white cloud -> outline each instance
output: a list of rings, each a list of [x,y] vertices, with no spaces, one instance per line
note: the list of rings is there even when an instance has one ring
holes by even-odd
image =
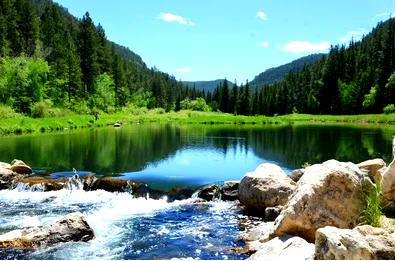
[[[175,22],[180,24],[182,25],[186,25],[193,26],[194,24],[193,22],[188,20],[181,16],[180,16],[170,13],[161,12],[158,18],[159,19],[165,22],[172,23],[170,22]]]
[[[276,48],[280,48],[284,51],[286,52],[297,53],[301,53],[316,52],[325,51],[329,49],[331,45],[330,42],[326,41],[322,41],[318,43],[314,43],[307,41],[291,41],[283,45],[276,45]]]
[[[351,39],[358,40],[359,40],[363,37],[362,36],[366,34],[365,30],[363,29],[358,29],[360,30],[348,32],[345,36],[338,38],[338,41],[341,43],[347,43],[351,41]]]
[[[257,13],[257,17],[262,20],[267,20],[268,18],[266,13],[262,11],[258,11]]]
[[[179,73],[191,73],[192,71],[192,69],[188,67],[180,67],[182,68],[178,68],[175,70]]]
[[[258,42],[257,45],[264,48],[270,47],[268,46],[270,45],[269,42],[265,41],[261,41],[263,42]]]

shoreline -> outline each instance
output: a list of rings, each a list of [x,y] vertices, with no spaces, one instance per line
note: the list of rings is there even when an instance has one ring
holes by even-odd
[[[192,125],[192,124],[205,125],[254,125],[261,126],[270,125],[274,126],[297,125],[338,125],[363,126],[395,127],[395,114],[347,115],[318,115],[296,114],[277,116],[245,116],[211,112],[184,111],[163,113],[157,110],[153,110],[140,115],[132,115],[128,113],[100,114],[98,121],[93,115],[72,115],[60,117],[48,118],[32,118],[28,117],[0,119],[0,137],[4,136],[8,136],[55,132],[63,132],[69,130],[104,127],[119,124],[118,126],[148,123],[172,123]]]

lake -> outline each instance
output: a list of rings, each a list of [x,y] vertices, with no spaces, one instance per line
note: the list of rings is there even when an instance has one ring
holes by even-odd
[[[252,171],[260,164],[266,162],[276,163],[287,172],[300,167],[307,162],[311,164],[334,158],[343,161],[358,162],[377,157],[383,158],[387,162],[391,161],[393,128],[367,127],[314,125],[310,126],[246,125],[204,125],[142,124],[117,129],[112,127],[35,135],[0,137],[0,161],[9,162],[16,158],[24,161],[33,168],[37,175],[72,176],[72,168],[77,169],[79,174],[92,173],[104,176],[111,176],[145,182],[153,188],[167,191],[175,187],[196,187],[212,183],[220,183],[227,180],[240,180],[246,172]],[[51,224],[67,213],[79,211],[85,214],[96,235],[95,239],[87,243],[69,243],[33,252],[0,250],[0,259],[88,259],[92,258],[115,259],[164,259],[189,257],[204,259],[243,259],[247,257],[230,251],[243,244],[237,239],[240,231],[239,220],[245,218],[234,203],[221,201],[204,204],[195,204],[190,200],[171,202],[142,198],[134,198],[126,193],[112,193],[101,191],[64,190],[53,192],[35,192],[20,188],[10,191],[0,191],[0,232],[30,226]]]

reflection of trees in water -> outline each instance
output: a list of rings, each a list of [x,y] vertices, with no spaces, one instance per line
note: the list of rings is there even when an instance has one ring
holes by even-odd
[[[160,161],[175,153],[178,149],[182,147],[179,128],[168,125],[141,125],[129,128],[115,130],[111,128],[101,129],[86,130],[75,132],[68,134],[59,134],[3,138],[0,148],[0,161],[10,161],[14,158],[20,158],[38,169],[49,169],[53,171],[62,171],[69,170],[73,167],[80,170],[94,171],[98,173],[107,174],[117,173],[127,171],[138,171],[143,169],[147,164]]]
[[[93,171],[102,174],[139,171],[143,169],[149,164],[156,164],[172,156],[179,150],[187,148],[196,149],[214,149],[225,155],[231,151],[235,153],[252,151],[260,158],[277,162],[290,168],[299,168],[304,162],[315,163],[334,158],[339,160],[357,162],[376,157],[383,157],[388,163],[391,159],[391,135],[384,134],[381,128],[328,127],[318,126],[289,126],[283,127],[271,125],[265,126],[215,125],[169,125],[149,124],[117,129],[109,128],[85,130],[68,133],[15,137],[0,138],[0,160],[9,162],[15,158],[21,159],[38,169],[47,169],[55,171],[65,171],[74,168],[81,170]]]
[[[250,147],[259,158],[278,162],[290,168],[299,168],[304,162],[315,163],[319,163],[329,159],[337,159],[341,161],[351,161],[357,163],[361,161],[377,157],[383,157],[388,163],[391,159],[391,140],[384,138],[381,128],[371,128],[373,129],[339,126],[288,126],[284,127],[252,128],[241,128],[234,130],[229,129],[208,131],[207,135],[227,137],[243,137],[246,139],[241,141],[245,147]],[[220,148],[225,152],[231,147],[236,147],[235,140],[229,139],[218,139],[212,141],[212,145]]]

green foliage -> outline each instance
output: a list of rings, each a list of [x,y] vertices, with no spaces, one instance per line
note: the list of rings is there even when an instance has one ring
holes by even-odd
[[[378,86],[376,84],[375,86],[371,88],[369,94],[366,94],[362,105],[363,107],[363,108],[367,109],[371,108],[375,105],[376,101],[377,95]]]
[[[308,162],[304,162],[301,167],[304,168],[310,167],[312,165]]]
[[[21,114],[15,112],[12,107],[0,103],[0,119],[18,118],[22,116]]]
[[[395,106],[394,104],[390,104],[386,106],[383,108],[383,113],[386,114],[395,113]]]
[[[90,102],[91,108],[96,108],[103,111],[108,112],[109,112],[113,109],[115,105],[115,101],[114,82],[111,76],[106,73],[100,75],[95,79],[94,86],[95,91],[94,93],[90,98]]]
[[[383,216],[381,205],[382,200],[381,198],[380,191],[380,187],[381,186],[377,185],[375,187],[368,190],[364,192],[365,194],[365,208],[362,212],[362,220],[364,224],[370,225],[374,227],[380,227],[380,221],[382,214]]]
[[[186,99],[180,102],[181,109],[184,110],[202,111],[205,112],[211,111],[211,110],[210,106],[207,105],[205,100],[202,98],[197,98],[196,100],[192,100]]]
[[[52,102],[49,100],[45,100],[32,104],[31,107],[31,115],[33,118],[60,117],[66,116],[68,113],[65,109],[55,108],[53,106]]]
[[[133,103],[128,103],[127,105],[122,108],[122,112],[124,112],[131,115],[142,115],[147,113],[148,111],[149,110],[145,107],[139,107],[137,106]]]
[[[152,93],[148,91],[144,91],[143,89],[139,89],[138,91],[132,94],[129,100],[129,103],[141,108],[143,107],[148,108],[152,108],[155,100],[152,96]]]
[[[358,105],[357,101],[355,98],[358,94],[358,87],[353,83],[347,84],[339,80],[338,83],[339,93],[340,97],[339,98],[342,110],[342,111],[346,112],[350,111],[354,111],[357,109]]]

